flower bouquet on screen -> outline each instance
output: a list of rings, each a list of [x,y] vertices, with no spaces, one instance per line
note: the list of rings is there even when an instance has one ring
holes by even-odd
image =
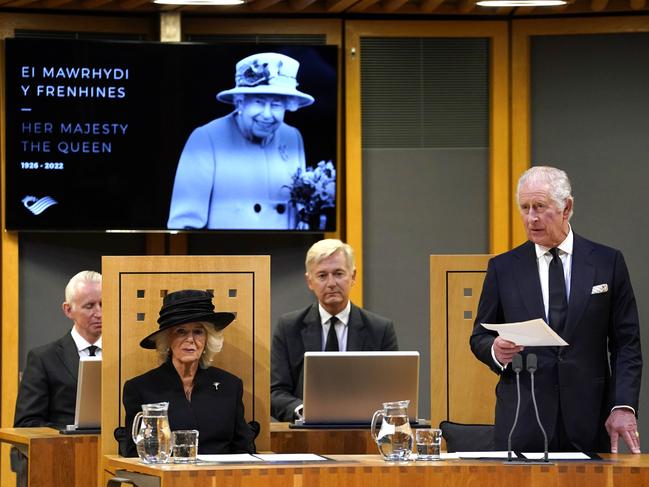
[[[305,171],[299,168],[293,176],[291,185],[287,186],[290,191],[290,210],[295,213],[295,228],[301,230],[325,230],[327,225],[327,213],[335,208],[336,192],[336,171],[332,161],[321,161],[314,167],[307,167]]]

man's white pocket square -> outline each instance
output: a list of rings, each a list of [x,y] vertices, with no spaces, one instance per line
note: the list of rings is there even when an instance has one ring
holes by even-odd
[[[604,284],[600,284],[592,287],[591,295],[592,294],[597,294],[604,293],[608,292],[608,286],[605,282]]]

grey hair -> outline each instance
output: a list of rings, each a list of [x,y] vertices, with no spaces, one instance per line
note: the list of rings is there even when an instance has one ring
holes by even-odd
[[[211,365],[216,354],[220,352],[223,346],[224,339],[223,330],[216,331],[210,322],[199,322],[203,327],[207,336],[204,349],[199,362],[200,367],[204,369]],[[171,351],[170,349],[171,335],[171,330],[175,327],[173,326],[162,331],[151,339],[155,342],[159,363],[164,363],[169,359]]]
[[[312,245],[307,252],[305,263],[306,272],[309,273],[311,268],[316,264],[337,252],[341,252],[345,258],[348,270],[355,271],[355,261],[353,248],[348,244],[336,239],[323,239]]]
[[[274,97],[281,98],[285,100],[286,110],[293,112],[300,108],[300,103],[298,97],[287,95],[268,93],[258,93],[260,94],[249,93],[247,94],[239,93],[232,95],[232,100],[235,107],[238,102],[243,102],[246,96],[261,96]]]
[[[97,272],[89,270],[85,270],[76,274],[70,279],[65,288],[65,302],[71,303],[75,297],[76,291],[77,286],[82,282],[89,282],[102,283],[102,275]]]
[[[523,173],[518,180],[517,191],[517,205],[520,197],[521,188],[525,185],[532,182],[539,182],[548,184],[549,188],[549,195],[551,199],[557,206],[560,210],[564,210],[569,201],[575,201],[571,193],[571,184],[566,172],[560,169],[549,166],[533,166]],[[567,219],[570,219],[573,212],[572,207]]]

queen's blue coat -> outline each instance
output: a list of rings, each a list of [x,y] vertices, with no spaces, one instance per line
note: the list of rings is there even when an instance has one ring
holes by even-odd
[[[296,128],[283,123],[266,144],[255,143],[245,138],[237,126],[236,114],[232,113],[195,129],[189,137],[180,158],[175,179],[168,223],[169,229],[291,229],[292,225],[288,204],[290,183],[298,168],[305,170],[305,156],[302,136]]]

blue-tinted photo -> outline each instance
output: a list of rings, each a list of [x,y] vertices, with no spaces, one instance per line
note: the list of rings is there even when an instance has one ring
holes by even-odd
[[[233,88],[221,91],[216,97],[221,102],[232,105],[233,111],[195,129],[187,140],[179,161],[173,189],[168,225],[169,229],[297,229],[299,221],[296,203],[290,198],[294,179],[307,170],[303,137],[299,129],[286,122],[286,115],[314,104],[314,97],[297,89],[299,62],[288,56],[273,51],[249,55],[236,64]],[[331,181],[332,203],[335,199],[335,178]]]

